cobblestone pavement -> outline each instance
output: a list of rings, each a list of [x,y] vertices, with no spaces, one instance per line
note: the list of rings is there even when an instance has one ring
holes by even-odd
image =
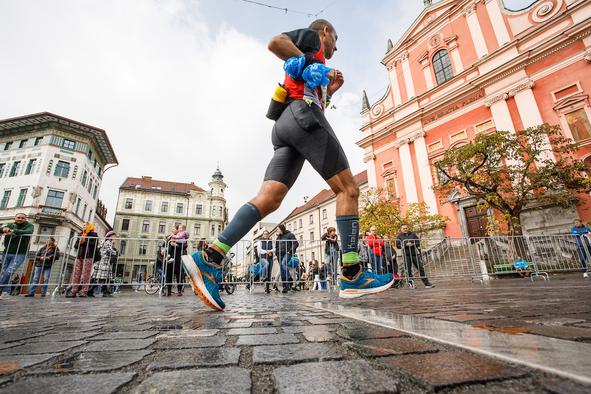
[[[591,328],[591,285],[581,280],[565,279],[530,285],[526,282],[504,281],[485,287],[477,285],[440,285],[434,289],[393,289],[381,294],[354,301],[337,300],[332,293],[305,292],[265,295],[259,288],[251,295],[240,287],[233,296],[225,296],[227,312],[211,313],[195,296],[164,298],[128,292],[113,298],[75,299],[52,298],[34,299],[17,297],[0,301],[0,393],[41,392],[45,393],[176,392],[280,392],[357,392],[536,393],[585,393],[591,388],[563,378],[426,340],[402,332],[368,324],[320,310],[314,304],[319,301],[377,309],[390,309],[402,313],[476,324],[484,323],[483,329],[506,329],[513,322],[535,334],[564,338],[563,328],[572,334],[568,340],[589,341]]]

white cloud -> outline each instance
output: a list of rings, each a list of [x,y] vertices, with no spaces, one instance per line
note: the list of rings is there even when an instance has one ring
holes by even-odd
[[[257,191],[272,153],[270,138],[272,123],[264,117],[275,84],[282,79],[281,62],[267,51],[266,44],[228,26],[209,26],[200,11],[199,3],[176,0],[156,1],[141,0],[127,1],[104,0],[100,1],[33,1],[1,2],[0,9],[3,21],[0,25],[0,74],[5,77],[0,98],[0,117],[4,118],[44,111],[48,111],[103,128],[107,131],[121,164],[106,172],[100,195],[113,217],[119,185],[129,176],[151,175],[155,178],[188,182],[193,181],[205,189],[218,160],[229,186],[227,197],[232,213]],[[349,92],[335,96],[336,110],[329,111],[328,116],[347,151],[355,171],[361,169],[360,150],[353,144],[359,138],[358,123],[359,97]],[[282,209],[270,219],[281,220],[306,195],[312,195],[326,185],[307,164],[300,180],[289,195]]]

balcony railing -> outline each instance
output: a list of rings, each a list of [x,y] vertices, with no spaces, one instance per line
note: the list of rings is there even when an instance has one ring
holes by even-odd
[[[65,210],[66,209],[47,206],[41,206],[41,213],[45,214],[46,215],[59,217],[64,216]]]

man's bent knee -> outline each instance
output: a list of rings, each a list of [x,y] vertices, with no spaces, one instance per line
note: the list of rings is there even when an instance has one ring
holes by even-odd
[[[279,208],[288,190],[287,186],[279,182],[271,181],[265,181],[262,186],[258,194],[250,201],[258,208],[261,218],[273,212]]]
[[[359,188],[356,184],[352,183],[353,184],[345,184],[340,190],[336,191],[336,194],[339,195],[345,196],[349,199],[358,199],[360,194],[360,192]]]
[[[346,187],[346,188],[345,192],[349,198],[353,199],[357,199],[359,198],[360,192],[358,185],[354,184],[353,185]]]

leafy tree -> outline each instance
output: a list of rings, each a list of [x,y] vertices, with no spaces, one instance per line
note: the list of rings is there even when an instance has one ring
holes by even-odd
[[[371,226],[377,226],[378,233],[388,238],[395,238],[400,231],[400,227],[404,223],[408,224],[410,229],[418,235],[424,234],[437,229],[443,229],[448,218],[438,214],[430,214],[428,206],[424,203],[415,203],[409,204],[406,211],[402,212],[400,205],[396,202],[389,199],[383,189],[372,189],[361,195],[360,224],[362,232],[369,231]]]
[[[578,146],[563,135],[560,127],[545,124],[513,133],[508,131],[478,134],[474,140],[465,145],[449,149],[442,160],[434,164],[441,177],[440,182],[435,188],[443,199],[454,190],[479,198],[481,205],[492,207],[498,211],[504,219],[511,235],[522,235],[522,229],[520,216],[524,209],[534,205],[540,207],[552,205],[571,206],[576,200],[577,193],[590,191],[591,185],[584,163],[573,158]]]

